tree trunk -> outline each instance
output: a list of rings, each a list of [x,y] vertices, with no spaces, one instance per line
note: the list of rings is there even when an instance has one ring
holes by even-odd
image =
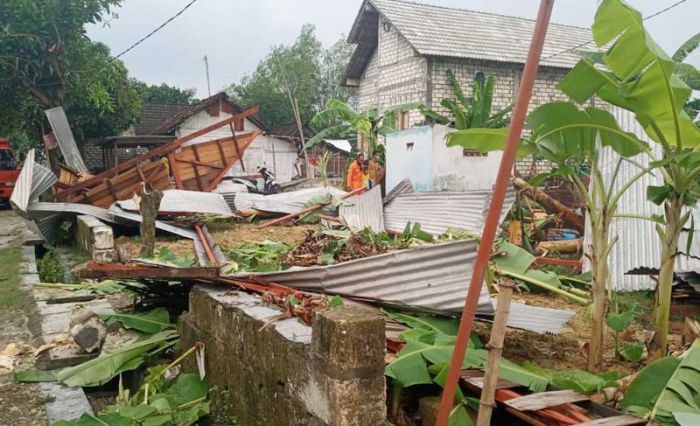
[[[607,251],[609,243],[608,239],[609,227],[607,213],[602,211],[598,223],[593,224],[592,231],[591,258],[592,286],[591,294],[593,299],[592,326],[587,365],[589,371],[594,372],[600,371],[602,367],[604,343],[605,319],[608,301],[606,291],[606,284],[608,277]]]
[[[553,211],[561,214],[566,222],[580,232],[584,232],[585,228],[585,223],[584,218],[558,201],[552,198],[535,187],[531,185],[521,178],[513,178],[514,186],[529,198],[540,204],[550,211]]]
[[[142,216],[142,222],[140,227],[141,245],[141,250],[140,255],[143,257],[153,257],[155,245],[155,236],[156,232],[155,225],[157,215],[159,211],[160,203],[163,196],[162,191],[155,190],[150,192],[146,190],[145,185],[141,187],[140,198],[136,203]]]
[[[662,244],[658,281],[655,293],[654,316],[654,334],[649,346],[649,363],[665,356],[667,352],[667,339],[669,324],[669,317],[675,266],[675,258],[678,246],[678,241],[683,224],[681,223],[682,203],[679,199],[664,203],[665,213],[665,228],[660,236]]]

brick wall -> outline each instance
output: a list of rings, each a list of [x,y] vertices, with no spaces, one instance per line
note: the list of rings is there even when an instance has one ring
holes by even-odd
[[[88,170],[92,172],[99,170],[104,170],[102,147],[92,140],[88,140],[90,141],[85,141],[79,144],[79,149],[82,156],[85,164]]]
[[[366,68],[360,83],[358,98],[358,110],[364,110],[375,107],[381,111],[387,108],[406,103],[425,102],[427,95],[427,61],[425,57],[419,56],[406,40],[398,32],[394,27],[387,23],[389,30],[385,31],[383,18],[380,18],[378,28],[378,45]],[[409,116],[409,126],[424,120],[417,111],[412,111]]]

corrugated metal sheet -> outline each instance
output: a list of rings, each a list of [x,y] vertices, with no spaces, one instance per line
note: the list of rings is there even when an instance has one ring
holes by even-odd
[[[559,334],[564,325],[575,315],[574,311],[538,307],[516,302],[512,302],[510,308],[508,322],[507,326],[532,331],[541,334]],[[494,298],[494,306],[497,305]]]
[[[378,186],[362,194],[354,196],[344,200],[339,209],[339,215],[347,227],[353,232],[357,232],[367,228],[371,229],[376,233],[384,231],[384,224],[383,205],[381,193],[381,187]]]
[[[458,241],[443,244],[422,246],[412,249],[398,251],[328,266],[290,269],[286,271],[254,274],[275,282],[295,288],[332,294],[345,295],[381,301],[388,304],[393,304],[425,310],[455,313],[461,313],[472,273],[472,265],[476,255],[477,244],[472,241]],[[485,285],[480,295],[477,313],[486,315],[493,314],[492,303]],[[240,274],[239,277],[249,277],[251,274]]]
[[[312,199],[316,197],[322,197],[329,194],[339,198],[347,193],[334,187],[315,187],[277,194],[267,195],[256,194],[244,192],[236,192],[234,195],[234,203],[237,211],[243,211],[253,209],[262,211],[289,214],[297,212],[305,208],[305,204]]]
[[[403,231],[407,223],[420,223],[421,229],[434,235],[441,235],[449,228],[463,229],[481,234],[486,214],[490,205],[492,190],[485,189],[462,192],[417,192],[400,194],[391,202],[385,206],[384,215],[385,226],[387,230],[395,232]],[[511,186],[507,194],[501,214],[501,222],[510,209],[515,199],[515,193]]]
[[[67,213],[70,214],[90,215],[106,222],[124,225],[133,225],[141,222],[141,215],[124,211],[116,206],[112,206],[109,210],[87,204],[46,202],[36,202],[29,205],[27,210],[28,218],[40,222],[47,220],[47,217],[55,216]],[[163,231],[186,238],[192,239],[196,239],[197,235],[193,230],[174,225],[161,221],[156,221],[156,228]],[[45,238],[51,236],[41,232]]]
[[[613,289],[623,291],[651,290],[655,288],[655,282],[647,275],[625,275],[628,271],[641,267],[658,268],[661,250],[661,246],[655,228],[655,224],[647,220],[617,218],[612,221],[610,238],[619,237],[611,252],[609,259],[611,284]],[[662,178],[658,172],[653,175],[647,174],[630,187],[619,201],[618,214],[634,214],[648,217],[663,214],[662,208],[648,201],[646,197],[646,188],[650,185],[662,185]],[[650,140],[631,112],[613,106],[612,112],[621,128],[636,135],[643,140]],[[600,167],[605,183],[609,184],[619,157],[615,152],[608,148],[603,148],[601,155]],[[637,166],[625,161],[620,168],[615,185],[617,191],[641,169]],[[677,270],[688,270],[700,268],[700,261],[684,256],[677,256]],[[697,227],[691,254],[700,257],[700,227]],[[584,241],[584,251],[590,254],[590,224],[587,220]],[[646,167],[650,161],[643,155],[638,155],[633,159],[642,167]],[[693,214],[696,219],[696,224],[700,223],[698,210],[694,207]],[[652,142],[657,158],[661,155],[660,148]],[[584,255],[584,270],[590,269],[590,264]],[[685,248],[685,238],[681,237],[681,247]]]
[[[231,209],[222,195],[217,193],[171,189],[163,191],[163,197],[161,201],[159,211],[165,213],[184,213],[211,214],[227,216],[233,216]],[[136,211],[138,210],[133,199],[128,199],[115,203],[121,208],[128,211]]]
[[[47,168],[34,161],[35,157],[35,152],[32,148],[27,154],[23,167],[17,180],[10,199],[11,205],[22,213],[25,213],[29,203],[38,200],[39,196],[52,187],[58,180],[56,176]]]
[[[405,193],[410,193],[414,192],[413,183],[408,179],[404,179],[397,184],[393,189],[386,194],[383,201],[384,204],[388,204],[399,195]]]
[[[57,140],[60,149],[67,165],[71,168],[79,172],[88,173],[88,170],[84,163],[80,153],[77,147],[76,142],[63,107],[59,106],[45,111],[46,115]]]

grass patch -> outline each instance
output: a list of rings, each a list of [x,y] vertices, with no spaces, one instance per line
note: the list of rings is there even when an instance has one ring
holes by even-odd
[[[4,248],[0,250],[0,296],[0,308],[20,307],[22,302],[22,294],[20,288],[20,276],[19,264],[22,258],[20,249],[16,248]]]

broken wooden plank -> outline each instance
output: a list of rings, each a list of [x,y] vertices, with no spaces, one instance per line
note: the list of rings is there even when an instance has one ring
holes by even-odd
[[[579,424],[578,426],[621,426],[638,425],[647,424],[647,420],[642,419],[634,416],[628,415],[617,415],[619,416],[609,417],[603,418]]]
[[[585,222],[584,218],[563,204],[531,185],[523,179],[515,177],[513,181],[515,188],[522,194],[535,201],[551,211],[561,214],[564,219],[572,226],[579,231],[583,233],[585,226]]]
[[[76,276],[80,278],[121,278],[144,279],[161,279],[165,278],[188,279],[204,279],[215,278],[219,276],[219,269],[215,267],[170,267],[130,264],[103,263],[97,262],[87,262],[83,267],[75,270]]]
[[[587,396],[581,394],[570,390],[564,390],[560,391],[556,391],[536,393],[508,400],[503,403],[517,410],[524,411],[536,411],[564,404],[589,400]]]

